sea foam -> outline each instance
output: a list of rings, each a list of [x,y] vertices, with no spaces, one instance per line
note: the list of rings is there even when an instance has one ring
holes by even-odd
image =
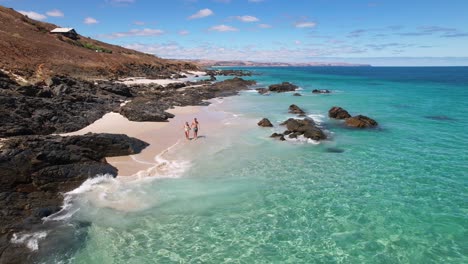
[[[39,249],[39,241],[43,239],[47,236],[47,232],[45,231],[39,231],[41,232],[27,233],[14,233],[10,241],[15,244],[22,244],[26,246],[28,248],[33,251],[35,251]]]

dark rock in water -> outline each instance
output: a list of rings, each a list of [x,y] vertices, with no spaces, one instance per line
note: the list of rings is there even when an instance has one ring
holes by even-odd
[[[346,119],[345,122],[346,125],[350,127],[361,128],[370,128],[375,127],[379,124],[376,121],[366,116],[360,115],[352,117]]]
[[[291,113],[301,115],[305,115],[305,113],[301,108],[294,104],[293,104],[289,106],[289,113]]]
[[[303,96],[299,93],[294,93],[293,96]]]
[[[339,148],[329,147],[331,148],[326,148],[326,151],[332,153],[343,153],[345,150]]]
[[[315,89],[311,92],[313,93],[320,94],[326,94],[331,93],[331,91],[326,89]]]
[[[266,88],[257,88],[256,91],[260,94],[265,94],[269,92],[270,91]]]
[[[279,138],[280,137],[284,135],[278,133],[274,133],[269,137],[275,138]]]
[[[286,140],[284,136],[285,135],[281,135],[279,139],[281,141],[285,141]]]
[[[351,117],[351,115],[344,109],[340,107],[334,106],[328,112],[328,114],[330,118],[341,119],[345,119]]]
[[[291,133],[287,136],[290,138],[296,138],[302,134],[303,133],[298,132],[295,132]]]
[[[115,176],[118,170],[106,162],[105,157],[126,155],[138,153],[149,144],[125,135],[103,134],[87,134],[82,136],[61,137],[57,136],[27,136],[10,138],[3,142],[0,154],[0,247],[0,257],[1,263],[12,263],[15,256],[20,256],[22,252],[26,254],[32,253],[23,246],[10,243],[11,237],[13,233],[37,231],[43,227],[41,219],[59,211],[63,201],[62,193],[70,191],[76,188],[86,180],[100,174],[108,173]]]
[[[273,124],[268,120],[270,119],[264,118],[258,122],[257,125],[263,127],[273,127]]]
[[[287,82],[282,82],[284,83],[278,84],[270,85],[268,89],[273,92],[279,92],[277,93],[284,92],[294,91],[299,87],[291,83]]]
[[[286,130],[282,133],[285,135],[290,135],[288,134],[292,133],[292,131]]]
[[[294,135],[302,135],[306,138],[312,139],[315,140],[322,140],[327,138],[323,131],[318,127],[312,119],[307,118],[302,120],[290,118],[281,124],[286,126],[288,131],[290,131],[293,133],[297,133]]]
[[[456,119],[446,116],[442,115],[438,115],[434,116],[424,116],[425,118],[439,121],[455,121]]]

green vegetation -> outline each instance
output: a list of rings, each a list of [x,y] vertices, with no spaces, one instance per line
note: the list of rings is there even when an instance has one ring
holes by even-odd
[[[94,45],[90,43],[88,43],[84,42],[86,43],[82,43],[84,48],[85,48],[96,51],[97,52],[112,53],[112,50],[110,50]]]

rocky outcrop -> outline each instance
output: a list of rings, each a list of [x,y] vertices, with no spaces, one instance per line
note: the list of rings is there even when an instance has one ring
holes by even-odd
[[[327,94],[331,93],[331,91],[326,89],[315,89],[311,92],[317,94]]]
[[[20,258],[18,245],[13,245],[9,242],[13,233],[38,229],[42,223],[41,219],[58,211],[63,202],[62,193],[67,192],[79,186],[84,181],[99,174],[106,174],[117,175],[117,170],[106,162],[105,157],[126,155],[138,153],[149,144],[125,135],[104,134],[89,134],[81,136],[62,137],[58,136],[28,136],[11,138],[6,141],[1,149],[0,156],[0,255],[1,263],[15,262],[10,257]],[[25,257],[31,253],[28,249],[22,248]],[[10,254],[13,249],[16,254]]]
[[[204,105],[208,105],[204,100],[221,97],[236,95],[239,91],[247,89],[249,85],[254,85],[256,81],[249,81],[236,77],[234,78],[212,84],[203,84],[195,89],[188,89],[178,90],[168,89],[160,86],[148,85],[137,85],[130,87],[132,93],[136,97],[130,102],[120,108],[120,113],[132,121],[166,121],[174,116],[165,111],[175,106]]]
[[[295,119],[291,118],[280,124],[286,126],[288,133],[289,131],[288,137],[293,138],[302,135],[306,138],[316,140],[322,140],[327,138],[325,134],[315,123],[312,119],[308,118],[302,120],[300,119]]]
[[[293,96],[303,96],[299,93],[294,93]]]
[[[45,84],[21,86],[10,80],[5,81],[0,83],[4,88],[0,90],[0,137],[4,137],[20,135],[45,134],[76,131],[88,125],[101,117],[106,113],[118,109],[121,102],[131,95],[127,87],[109,82],[103,82],[97,85],[91,82],[83,81],[61,76],[51,78],[49,86]]]
[[[291,83],[287,82],[282,82],[284,83],[278,84],[270,85],[268,89],[270,90],[268,91],[280,93],[281,92],[287,92],[294,91],[299,87]]]
[[[294,104],[293,104],[289,106],[289,113],[297,114],[297,115],[301,116],[305,116],[305,113],[301,108]]]
[[[372,128],[378,126],[378,124],[375,120],[368,117],[367,116],[359,115],[352,117],[351,116],[346,110],[340,107],[335,106],[330,109],[328,113],[330,118],[341,119],[345,119],[345,125],[350,127],[359,128]]]
[[[307,139],[311,139],[317,141],[326,139],[327,137],[320,127],[318,127],[312,119],[308,118],[302,120],[300,119],[295,119],[291,118],[280,124],[286,126],[287,130],[282,133],[274,133],[269,137],[276,138],[282,140],[282,141],[287,139],[284,137],[293,138],[298,138],[300,135]]]
[[[270,91],[266,88],[257,88],[256,90],[258,93],[263,95],[264,94],[270,93],[268,92]]]
[[[377,126],[378,124],[375,120],[370,118],[366,116],[360,115],[359,115],[352,117],[348,118],[345,120],[345,124],[350,127],[359,128],[372,128]]]
[[[345,119],[351,117],[351,115],[344,109],[340,107],[334,106],[328,112],[328,114],[330,118],[341,119]]]
[[[270,121],[269,119],[265,118],[264,118],[258,122],[257,125],[263,127],[273,127],[273,125]]]

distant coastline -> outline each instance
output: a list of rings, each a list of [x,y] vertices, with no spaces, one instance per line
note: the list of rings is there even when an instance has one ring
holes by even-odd
[[[196,64],[203,67],[211,67],[215,66],[220,67],[373,67],[369,64],[357,64],[341,62],[333,62],[329,63],[321,62],[294,63],[280,62],[258,62],[254,61],[230,60],[216,61],[218,60],[208,60],[197,59],[193,60],[186,60]]]

